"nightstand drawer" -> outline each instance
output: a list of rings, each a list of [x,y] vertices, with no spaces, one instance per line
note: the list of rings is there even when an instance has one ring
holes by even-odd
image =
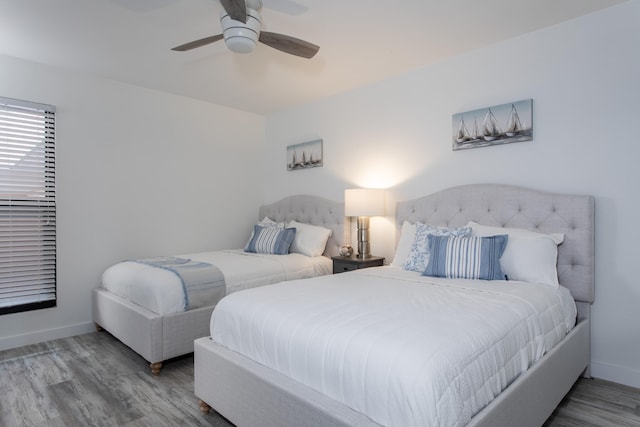
[[[359,268],[357,264],[349,263],[342,262],[334,260],[333,263],[333,274],[345,272],[355,270]]]
[[[340,256],[332,257],[333,263],[333,272],[334,274],[346,272],[369,267],[382,266],[385,258],[372,256],[364,259],[359,258],[356,256],[346,257]]]

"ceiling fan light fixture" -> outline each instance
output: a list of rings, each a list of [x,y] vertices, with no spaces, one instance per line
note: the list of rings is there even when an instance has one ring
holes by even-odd
[[[261,16],[257,10],[247,8],[247,22],[245,23],[231,19],[226,11],[222,11],[220,20],[223,31],[224,40],[228,48],[235,53],[249,53],[253,51],[257,44],[261,29]]]

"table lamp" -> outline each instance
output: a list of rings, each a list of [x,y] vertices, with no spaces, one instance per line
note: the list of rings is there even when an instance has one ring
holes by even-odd
[[[357,217],[358,254],[358,258],[366,258],[371,257],[370,251],[369,234],[369,217],[374,216],[382,216],[385,212],[385,189],[363,189],[345,189],[345,215],[351,217]]]

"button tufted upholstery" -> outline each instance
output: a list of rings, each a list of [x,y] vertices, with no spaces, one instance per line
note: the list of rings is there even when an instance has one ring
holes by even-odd
[[[343,242],[349,241],[348,237],[349,227],[345,225],[344,204],[316,196],[306,195],[295,195],[283,199],[274,203],[266,205],[260,207],[259,214],[259,220],[267,216],[273,220],[278,222],[282,222],[294,220],[300,222],[324,227],[332,230],[332,234],[327,243],[324,255],[329,257],[338,255]]]
[[[558,272],[560,284],[570,289],[576,301],[592,303],[594,298],[594,200],[592,196],[558,194],[536,191],[515,186],[491,184],[474,184],[450,188],[418,199],[398,202],[396,213],[396,227],[398,239],[403,221],[415,222],[419,221],[433,225],[457,227],[465,225],[470,220],[487,225],[505,227],[513,227],[548,233],[565,233],[565,240],[558,248]]]

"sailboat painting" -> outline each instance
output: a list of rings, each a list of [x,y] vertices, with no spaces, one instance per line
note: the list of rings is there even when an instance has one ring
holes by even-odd
[[[516,142],[528,141],[533,139],[532,116],[532,99],[524,100],[490,107],[452,115],[452,150],[457,150]]]
[[[288,171],[319,167],[323,166],[323,140],[315,140],[313,141],[287,146],[287,169]]]

